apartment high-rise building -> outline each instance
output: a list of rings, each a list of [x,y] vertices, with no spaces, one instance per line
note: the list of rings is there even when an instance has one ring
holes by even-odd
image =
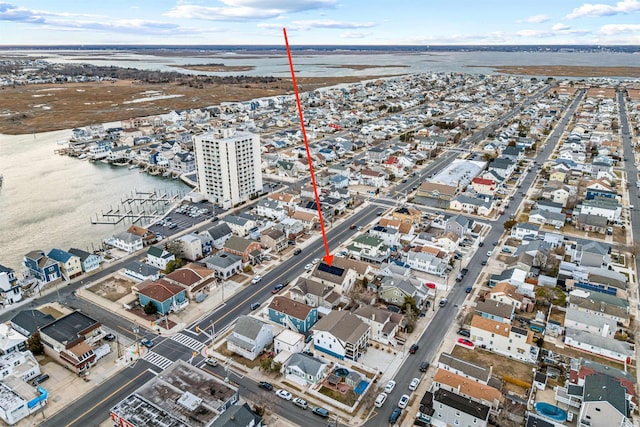
[[[262,179],[259,135],[230,128],[220,127],[198,136],[194,137],[194,143],[199,191],[206,199],[214,204],[226,209],[247,200],[256,193],[261,193],[263,188]]]

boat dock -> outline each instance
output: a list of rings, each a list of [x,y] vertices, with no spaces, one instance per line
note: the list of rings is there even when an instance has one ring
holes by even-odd
[[[166,192],[161,193],[157,191],[147,192],[132,191],[130,195],[120,201],[120,204],[115,207],[110,206],[109,210],[96,213],[95,216],[90,218],[92,224],[109,224],[116,225],[124,221],[134,224],[139,223],[150,223],[160,218],[168,209],[168,207],[178,202],[184,196],[178,192],[174,194]]]

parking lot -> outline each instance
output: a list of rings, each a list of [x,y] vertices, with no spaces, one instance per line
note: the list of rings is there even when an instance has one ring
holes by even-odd
[[[194,203],[184,202],[182,205],[172,211],[163,219],[149,227],[150,230],[160,235],[162,238],[170,236],[178,232],[208,220],[210,220],[221,212],[220,209],[218,213],[211,203],[206,202]]]

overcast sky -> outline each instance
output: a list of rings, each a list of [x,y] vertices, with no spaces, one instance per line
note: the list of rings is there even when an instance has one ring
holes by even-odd
[[[271,0],[56,0],[26,0],[9,2],[0,1],[0,45],[61,44],[185,44],[230,45],[256,44],[283,45],[282,28],[286,26],[290,44],[358,45],[553,44],[609,44],[640,45],[640,0],[606,1],[591,3],[572,0]]]

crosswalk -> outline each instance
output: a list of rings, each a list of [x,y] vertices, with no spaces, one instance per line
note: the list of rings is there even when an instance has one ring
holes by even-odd
[[[169,367],[173,362],[173,361],[159,354],[152,351],[148,351],[143,357],[143,361],[144,360],[158,367],[163,370]]]
[[[199,352],[205,347],[205,344],[193,338],[181,333],[178,333],[170,338],[170,339],[183,345],[189,348],[194,351]]]

